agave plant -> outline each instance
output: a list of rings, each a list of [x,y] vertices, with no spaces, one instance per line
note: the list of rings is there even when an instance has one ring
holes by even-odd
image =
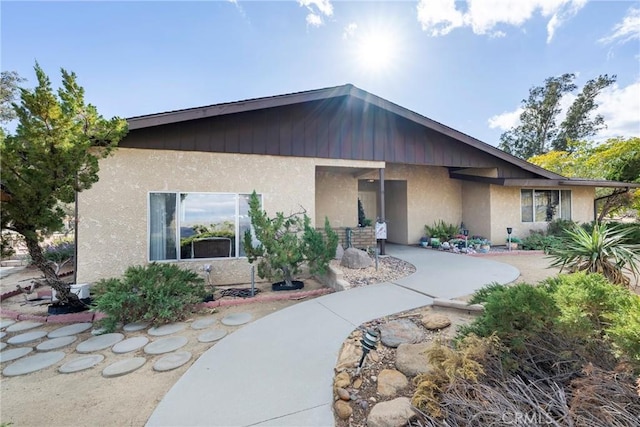
[[[631,284],[629,275],[633,277],[637,286],[640,269],[640,244],[629,244],[627,238],[632,229],[607,228],[606,224],[596,224],[590,233],[579,227],[575,227],[571,230],[566,230],[566,235],[563,239],[563,244],[550,250],[551,266],[560,267],[561,271],[566,267],[570,272],[583,271],[590,273],[601,273],[613,283],[627,286]]]

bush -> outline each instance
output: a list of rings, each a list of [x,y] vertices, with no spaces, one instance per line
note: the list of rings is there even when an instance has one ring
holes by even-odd
[[[447,241],[457,235],[459,231],[459,227],[453,224],[448,224],[441,220],[437,221],[439,222],[434,222],[432,227],[425,225],[425,235],[431,237],[438,238],[442,242]]]
[[[560,219],[556,219],[552,221],[547,225],[547,236],[565,237],[566,233],[566,230],[571,230],[575,228],[577,224],[576,222],[570,220]]]
[[[522,248],[526,250],[542,250],[548,253],[552,249],[561,246],[562,239],[556,236],[547,236],[542,233],[538,232],[532,232],[531,234],[522,240]]]
[[[134,321],[148,321],[154,324],[168,323],[184,319],[193,305],[203,301],[205,295],[204,280],[192,271],[184,270],[173,264],[161,264],[153,263],[146,266],[134,266],[127,269],[122,279],[113,278],[100,280],[92,290],[96,296],[93,310],[102,312],[108,316],[101,321],[102,326],[108,331],[113,331],[119,322],[126,323]]]
[[[44,249],[43,254],[46,260],[56,263],[62,263],[73,258],[75,255],[75,243],[71,240],[61,240],[48,246]]]

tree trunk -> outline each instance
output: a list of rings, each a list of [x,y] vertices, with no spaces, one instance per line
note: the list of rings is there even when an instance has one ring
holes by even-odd
[[[44,275],[44,281],[56,291],[56,297],[59,301],[59,305],[66,305],[77,306],[85,304],[80,301],[77,295],[70,292],[70,285],[59,279],[59,278],[51,263],[45,259],[42,249],[39,244],[38,239],[30,236],[36,233],[20,233],[25,237],[25,241],[31,258],[33,263]]]
[[[293,282],[291,273],[288,267],[282,267],[283,275],[283,279],[287,287],[293,287]]]

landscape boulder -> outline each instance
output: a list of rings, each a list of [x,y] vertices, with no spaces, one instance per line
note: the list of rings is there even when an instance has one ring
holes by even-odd
[[[369,267],[373,265],[373,261],[369,255],[364,251],[354,248],[347,248],[344,252],[341,262],[341,266],[352,269],[361,269]]]
[[[372,409],[367,418],[367,427],[401,427],[406,425],[411,418],[415,416],[415,414],[411,408],[411,400],[407,397],[400,397],[393,400],[377,403]]]

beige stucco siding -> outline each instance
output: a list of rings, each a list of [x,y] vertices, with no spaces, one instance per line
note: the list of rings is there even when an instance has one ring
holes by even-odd
[[[315,160],[311,158],[280,157],[261,155],[217,154],[199,152],[142,150],[119,148],[114,155],[101,161],[100,180],[93,188],[80,194],[79,202],[78,251],[78,282],[92,282],[100,278],[120,276],[128,266],[146,264],[148,259],[148,192],[160,191],[251,193],[254,189],[263,196],[264,209],[271,214],[280,211],[287,213],[296,212],[303,206],[311,218],[315,219]],[[239,283],[248,281],[250,269],[246,259],[216,259],[204,261],[186,261],[179,264],[185,267],[201,271],[203,263],[212,264],[214,283]]]
[[[329,218],[332,227],[353,227],[357,226],[358,220],[357,213],[358,181],[353,175],[347,172],[323,171],[316,171],[316,189],[315,202],[317,215],[316,218],[316,225],[323,226],[325,217]]]
[[[527,236],[533,231],[546,231],[548,222],[522,222],[521,215],[521,189],[517,187],[506,187],[491,185],[491,210],[492,216],[490,238],[494,244],[499,245],[505,244],[505,240],[507,236],[506,227],[513,227],[513,235],[521,238]],[[564,187],[552,188],[562,190],[571,190],[572,206],[571,210],[572,220],[579,223],[589,222],[593,220],[593,201],[595,194],[595,189],[586,187]]]
[[[462,181],[462,218],[465,228],[469,230],[469,237],[476,235],[489,238],[491,234],[492,206],[491,189],[489,184],[478,183],[467,181]]]

